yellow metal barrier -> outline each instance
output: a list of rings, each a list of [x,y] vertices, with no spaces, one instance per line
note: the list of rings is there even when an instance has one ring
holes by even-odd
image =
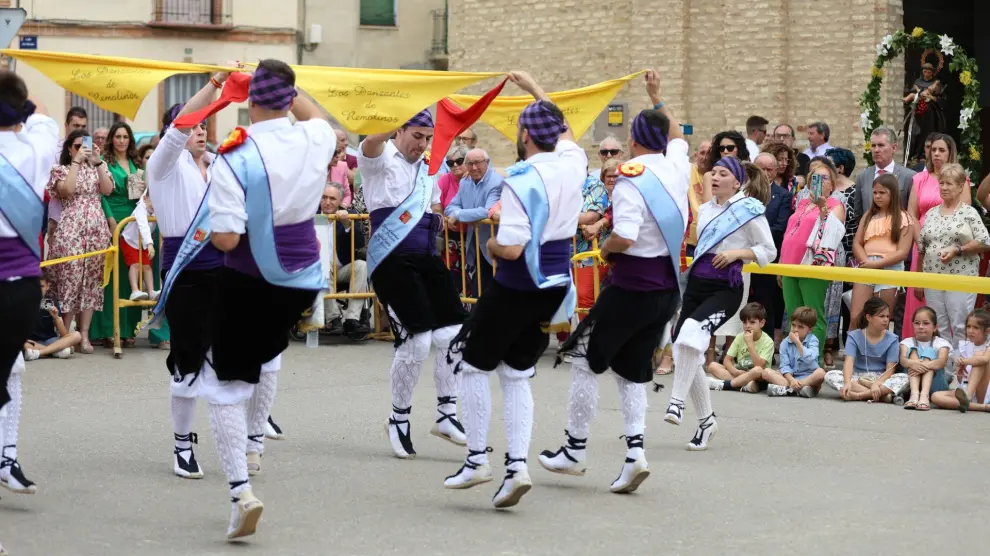
[[[369,276],[368,293],[336,293],[337,275],[337,267],[335,263],[336,243],[336,232],[332,230],[330,234],[331,242],[330,248],[331,292],[324,295],[324,299],[336,300],[341,299],[374,299],[373,305],[375,312],[375,331],[369,334],[369,338],[387,341],[395,340],[390,327],[382,327],[383,321],[388,322],[384,309],[373,290]],[[350,258],[352,262],[357,260],[356,253],[356,233],[364,233],[357,230],[356,222],[369,220],[370,216],[366,214],[349,214],[346,219],[352,222],[352,232],[350,236]],[[325,218],[331,225],[340,219],[337,214],[331,215],[317,215],[315,219]],[[351,264],[349,284],[355,284],[355,265]]]

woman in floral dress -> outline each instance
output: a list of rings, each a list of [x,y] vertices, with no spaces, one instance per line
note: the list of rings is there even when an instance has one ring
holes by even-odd
[[[111,244],[111,236],[101,205],[102,194],[112,191],[113,183],[95,145],[92,151],[83,146],[83,138],[90,135],[86,130],[75,130],[64,141],[59,161],[52,169],[48,190],[52,198],[58,198],[63,206],[61,222],[53,234],[50,258],[60,258],[105,249]],[[103,283],[104,256],[95,256],[54,265],[50,271],[56,284],[64,322],[67,328],[78,314],[77,327],[83,338],[79,348],[82,353],[93,353],[93,348],[89,340],[89,331],[94,311],[102,310],[104,304]]]

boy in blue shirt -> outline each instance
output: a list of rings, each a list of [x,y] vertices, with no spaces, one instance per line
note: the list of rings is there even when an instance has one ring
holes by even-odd
[[[815,310],[809,307],[799,307],[790,316],[790,334],[780,344],[780,372],[766,368],[762,377],[769,383],[767,391],[769,396],[784,396],[796,394],[806,398],[816,397],[825,378],[825,371],[819,365],[819,343],[817,337],[810,333],[816,324],[818,318]]]

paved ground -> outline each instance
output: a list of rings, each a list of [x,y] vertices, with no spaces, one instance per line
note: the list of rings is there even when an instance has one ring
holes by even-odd
[[[773,399],[741,393],[713,393],[721,430],[708,453],[689,453],[683,447],[693,432],[691,412],[678,429],[661,421],[667,393],[651,394],[646,448],[653,474],[635,495],[621,496],[608,493],[624,452],[618,399],[612,380],[602,380],[600,411],[590,439],[590,470],[583,479],[545,473],[534,459],[540,450],[559,446],[565,424],[568,371],[552,369],[549,355],[542,360],[534,384],[536,424],[531,455],[534,489],[513,511],[495,512],[489,503],[498,482],[465,491],[445,491],[441,480],[458,469],[462,451],[427,434],[434,404],[429,366],[417,391],[412,423],[419,459],[405,462],[391,457],[382,429],[389,408],[387,374],[391,353],[389,343],[372,342],[358,346],[344,344],[308,349],[296,343],[287,354],[275,414],[289,438],[268,444],[264,475],[252,482],[266,508],[260,532],[241,545],[229,545],[222,539],[230,506],[202,404],[195,425],[202,439],[197,454],[208,475],[201,481],[183,481],[171,475],[171,435],[163,352],[137,347],[116,361],[106,353],[29,364],[25,382],[25,408],[19,452],[26,473],[41,485],[35,497],[0,493],[0,541],[14,556],[107,555],[249,555],[400,554],[404,555],[631,554],[918,554],[952,546],[955,553],[983,551],[987,547],[986,502],[990,486],[990,415],[935,411],[926,414],[866,403],[845,404],[830,396],[817,399]],[[505,446],[497,385],[491,441],[498,473]]]

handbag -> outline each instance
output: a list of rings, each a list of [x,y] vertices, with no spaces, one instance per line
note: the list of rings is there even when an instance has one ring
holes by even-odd
[[[844,224],[829,211],[825,220],[818,219],[807,243],[807,250],[801,264],[805,264],[813,266],[834,267],[838,248],[845,230]]]
[[[136,172],[128,175],[126,185],[129,200],[138,200],[143,196],[146,189],[146,185],[143,179],[144,173],[143,169],[138,169]]]

